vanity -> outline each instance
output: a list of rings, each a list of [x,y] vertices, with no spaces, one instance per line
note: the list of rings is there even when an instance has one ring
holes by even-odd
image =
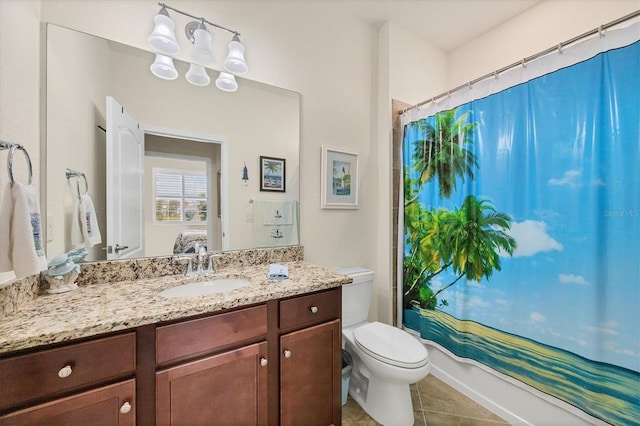
[[[229,260],[235,252],[228,252],[221,261],[225,265],[216,273],[195,280],[242,275],[251,283],[246,287],[207,296],[180,298],[166,298],[158,295],[162,290],[194,280],[181,274],[85,285],[70,293],[37,296],[0,323],[0,424],[64,423],[69,424],[236,424],[240,425],[259,424],[341,424],[341,285],[350,282],[349,278],[299,259],[284,261],[282,257],[275,259],[289,266],[289,279],[277,281],[267,279],[268,264],[273,261],[273,254],[257,255],[266,262]],[[244,255],[248,252],[271,252],[267,249],[237,252]]]

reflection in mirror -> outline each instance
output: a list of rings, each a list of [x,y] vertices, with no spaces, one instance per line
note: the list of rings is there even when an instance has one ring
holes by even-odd
[[[139,213],[143,230],[143,249],[137,256],[159,256],[192,250],[196,241],[206,243],[208,250],[233,250],[256,247],[258,223],[254,219],[254,201],[293,202],[296,206],[299,199],[299,95],[293,92],[240,78],[238,91],[231,93],[222,92],[213,85],[198,87],[189,84],[184,77],[190,64],[174,61],[180,77],[173,81],[160,80],[152,75],[149,68],[155,58],[152,53],[47,23],[47,89],[46,174],[47,256],[51,258],[77,246],[72,230],[78,223],[78,199],[75,179],[66,179],[65,168],[85,173],[97,220],[96,224],[103,238],[88,249],[90,261],[130,257],[126,249],[115,251],[115,247],[126,247],[129,230],[113,236],[115,225],[107,221],[108,201],[135,185],[129,169],[123,167],[120,191],[107,191],[107,176],[113,177],[112,167],[123,165],[109,158],[108,147],[106,97],[113,97],[136,122],[144,135],[140,151],[144,164],[142,172],[142,209]],[[266,156],[287,159],[286,193],[260,193],[259,156]],[[295,243],[287,239],[274,240],[272,246]],[[248,185],[242,179],[245,162],[248,169]],[[132,229],[130,219],[121,219],[125,229]],[[207,69],[214,81],[218,71]],[[122,163],[129,157],[121,157]]]

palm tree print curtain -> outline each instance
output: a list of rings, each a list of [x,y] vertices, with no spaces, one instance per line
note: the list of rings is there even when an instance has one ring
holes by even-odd
[[[597,51],[586,59],[466,102],[451,102],[448,108],[432,107],[423,117],[404,120],[403,148],[404,190],[404,256],[403,279],[404,325],[457,357],[481,364],[572,405],[588,416],[616,425],[636,425],[640,416],[640,61],[639,25],[632,26],[636,40],[615,48]]]

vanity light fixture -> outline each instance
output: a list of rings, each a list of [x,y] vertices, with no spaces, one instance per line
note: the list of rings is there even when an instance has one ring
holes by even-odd
[[[169,80],[175,80],[178,76],[178,72],[174,66],[173,61],[171,57],[160,54],[156,54],[156,58],[154,62],[150,67],[151,72],[157,77],[162,79]]]
[[[238,85],[233,74],[228,73],[223,71],[221,71],[218,77],[215,82],[216,87],[221,90],[227,92],[233,92],[238,89]]]
[[[212,64],[216,60],[212,45],[213,35],[208,31],[207,26],[214,27],[234,35],[228,45],[228,54],[222,65],[224,69],[216,80],[216,86],[221,90],[229,92],[237,91],[238,87],[234,74],[241,75],[248,72],[248,66],[245,57],[245,48],[240,40],[238,32],[214,23],[202,17],[198,17],[174,8],[163,3],[157,3],[162,8],[154,18],[154,31],[148,38],[149,45],[158,53],[152,69],[153,74],[164,79],[174,79],[178,76],[171,60],[170,66],[166,57],[175,56],[181,52],[175,36],[175,23],[169,16],[167,9],[196,20],[186,24],[184,32],[193,45],[191,56],[196,63],[191,65],[185,77],[192,85],[205,86],[209,84],[210,80],[202,64]],[[161,55],[165,56],[159,59]]]
[[[191,54],[193,59],[201,63],[215,63],[216,61],[215,55],[212,48],[212,35],[206,28],[204,24],[204,18],[200,21],[194,21],[187,24],[185,31],[187,38],[193,43],[194,48]]]
[[[210,82],[210,78],[206,71],[206,69],[201,65],[194,64],[190,64],[189,69],[185,76],[186,80],[193,85],[198,86],[207,86]]]
[[[244,55],[245,48],[240,41],[238,36],[239,35],[235,34],[228,46],[229,51],[227,57],[224,62],[224,66],[226,70],[232,73],[241,75],[246,73],[248,71],[248,67],[245,60]]]
[[[165,6],[161,4],[161,8],[157,15],[154,18],[154,29],[152,33],[148,38],[149,45],[157,52],[169,56],[176,56],[180,51],[180,47],[176,39],[174,31],[175,29],[175,24],[171,18],[170,18]]]

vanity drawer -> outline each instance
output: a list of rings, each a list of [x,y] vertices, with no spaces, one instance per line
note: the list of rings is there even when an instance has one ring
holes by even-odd
[[[0,382],[2,389],[0,393],[0,409],[5,409],[32,400],[79,388],[132,374],[135,370],[135,332],[74,344],[68,346],[0,360]]]
[[[279,324],[281,329],[287,329],[300,326],[306,326],[319,323],[325,321],[340,318],[341,310],[341,288],[339,287],[334,289],[283,300],[280,301],[280,309]]]
[[[238,344],[266,336],[267,332],[267,309],[265,304],[257,306],[211,316],[158,327],[156,331],[156,363],[161,365],[210,353]]]

